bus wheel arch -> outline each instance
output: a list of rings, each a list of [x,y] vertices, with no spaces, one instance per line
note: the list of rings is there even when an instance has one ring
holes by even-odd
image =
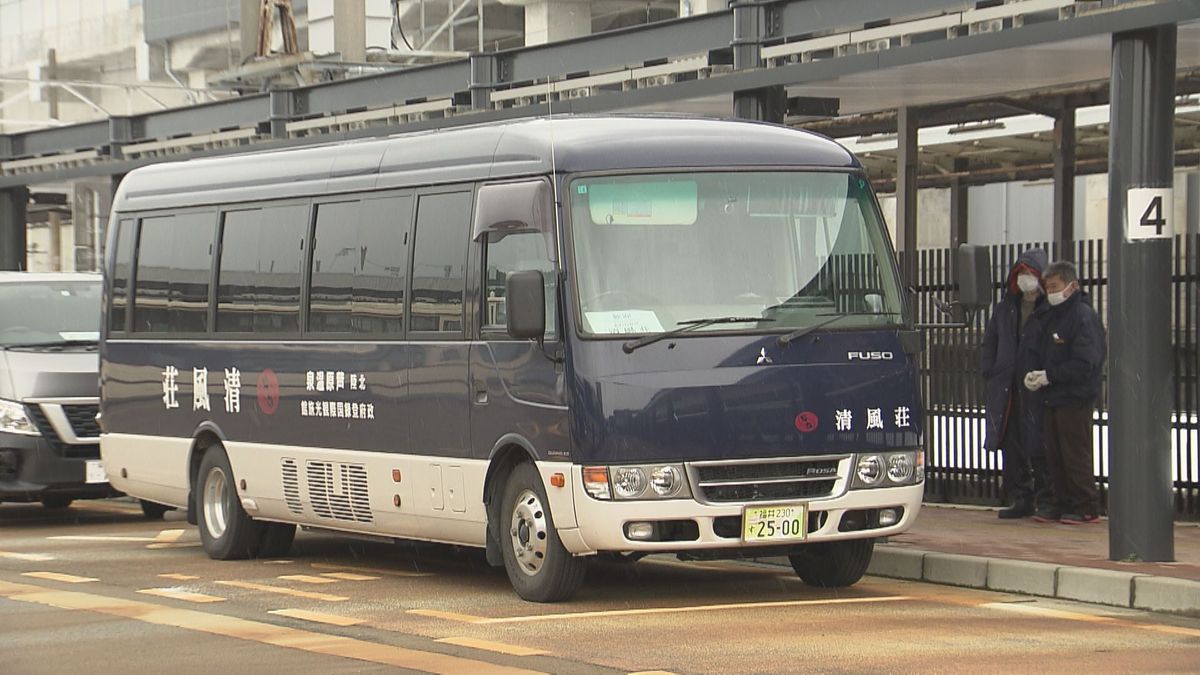
[[[514,468],[522,463],[535,464],[536,455],[525,440],[515,436],[507,436],[497,443],[491,455],[485,478],[482,498],[487,516],[487,560],[492,566],[501,567],[504,563],[498,544],[502,539],[502,524],[500,503],[510,475]]]

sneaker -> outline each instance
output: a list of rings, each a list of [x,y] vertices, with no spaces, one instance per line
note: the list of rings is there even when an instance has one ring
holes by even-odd
[[[1002,509],[998,513],[998,518],[1003,519],[1018,519],[1033,516],[1035,511],[1032,502],[1025,500],[1017,500],[1012,506]]]
[[[1087,514],[1071,514],[1070,513],[1061,515],[1060,522],[1064,524],[1077,525],[1090,524],[1099,522],[1099,518],[1097,515]]]
[[[1057,510],[1049,508],[1039,508],[1032,518],[1035,521],[1041,523],[1059,523],[1061,515]]]

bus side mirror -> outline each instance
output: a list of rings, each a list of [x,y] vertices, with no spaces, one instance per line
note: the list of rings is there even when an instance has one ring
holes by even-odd
[[[957,305],[970,312],[988,307],[992,301],[992,270],[990,258],[987,248],[983,246],[963,244],[958,247],[955,269],[956,282],[959,288]]]
[[[542,271],[532,270],[510,272],[506,278],[506,310],[507,332],[512,338],[541,339],[545,336],[546,311],[545,306],[545,283]]]

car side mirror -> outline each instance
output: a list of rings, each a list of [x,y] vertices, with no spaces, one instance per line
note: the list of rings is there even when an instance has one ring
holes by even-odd
[[[958,294],[957,305],[970,312],[988,307],[992,301],[992,266],[987,248],[983,246],[963,244],[958,247],[955,269],[955,280],[959,289]]]
[[[506,313],[507,331],[510,337],[541,340],[545,334],[546,311],[545,306],[545,281],[542,271],[526,270],[509,273],[506,278]]]

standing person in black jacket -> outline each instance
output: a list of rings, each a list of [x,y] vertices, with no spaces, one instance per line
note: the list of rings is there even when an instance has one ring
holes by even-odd
[[[1099,505],[1093,467],[1093,412],[1101,391],[1102,370],[1106,354],[1106,338],[1101,322],[1086,293],[1080,290],[1076,269],[1072,263],[1059,261],[1049,266],[1043,276],[1049,307],[1038,312],[1041,323],[1040,348],[1036,354],[1041,363],[1024,377],[1025,388],[1043,393],[1045,402],[1044,437],[1047,466],[1057,499],[1056,507],[1040,509],[1035,519],[1044,522],[1058,521],[1068,524],[1092,523],[1098,521]]]
[[[1003,450],[1002,487],[1012,505],[999,511],[999,518],[1012,519],[1033,516],[1038,501],[1050,501],[1047,489],[1041,426],[1042,409],[1041,394],[1021,387],[1023,377],[1036,363],[1028,357],[1035,352],[1038,332],[1034,312],[1046,302],[1039,282],[1048,260],[1046,252],[1039,248],[1031,248],[1020,255],[1009,271],[1004,298],[994,306],[986,328],[981,350],[981,371],[985,379],[986,419],[985,448],[990,451]]]

